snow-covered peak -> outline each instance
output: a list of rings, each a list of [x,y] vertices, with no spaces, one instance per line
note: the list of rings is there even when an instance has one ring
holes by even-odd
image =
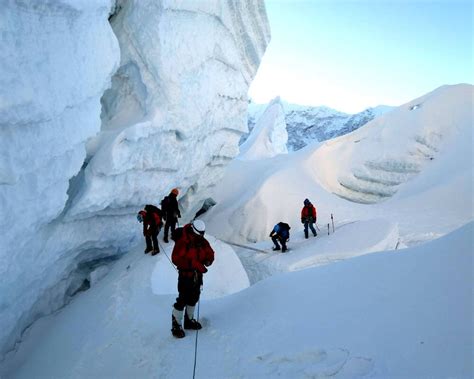
[[[286,129],[285,116],[283,106],[279,97],[275,97],[270,103],[258,120],[249,137],[240,147],[240,154],[237,159],[246,160],[253,160],[267,158],[280,154],[286,154],[288,151],[286,146],[288,137]]]
[[[314,142],[320,142],[349,133],[365,124],[375,118],[395,108],[383,105],[373,108],[369,108],[361,112],[352,115],[341,112],[325,106],[307,106],[290,103],[282,100],[283,107],[285,111],[285,121],[287,125],[288,139],[287,147],[289,151],[296,151]],[[258,104],[251,102],[248,108],[248,122],[249,130],[252,130],[256,122],[262,114],[266,106],[263,104]],[[249,137],[244,135],[241,139],[241,144]]]

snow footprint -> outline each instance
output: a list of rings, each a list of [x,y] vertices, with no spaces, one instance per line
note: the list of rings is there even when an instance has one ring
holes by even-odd
[[[349,350],[339,348],[330,350],[319,349],[310,351],[305,351],[289,355],[279,355],[272,353],[265,354],[257,357],[257,361],[265,366],[265,376],[272,377],[276,376],[283,377],[325,378],[327,377],[338,378],[349,378],[362,377],[370,373],[373,369],[373,363],[371,359],[359,357],[351,357]]]

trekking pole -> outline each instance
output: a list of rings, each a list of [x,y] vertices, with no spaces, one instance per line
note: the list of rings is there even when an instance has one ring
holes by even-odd
[[[328,222],[327,226],[328,232],[328,236],[330,233],[330,225]]]
[[[333,215],[331,212],[331,218],[332,224],[333,234],[335,230],[334,228],[334,224]]]

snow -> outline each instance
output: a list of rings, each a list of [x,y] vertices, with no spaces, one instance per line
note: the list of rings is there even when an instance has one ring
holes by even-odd
[[[237,159],[246,160],[255,160],[269,158],[279,154],[287,154],[288,152],[286,145],[288,137],[286,128],[285,115],[282,104],[279,97],[272,100],[262,115],[258,120],[249,137],[240,147],[240,154]]]
[[[134,216],[147,202],[156,204],[175,187],[180,187],[183,218],[193,215],[207,197],[209,190],[220,178],[227,163],[238,154],[238,139],[246,130],[247,92],[270,38],[269,26],[263,1],[223,3],[219,1],[196,2],[192,1],[55,0],[38,2],[20,1],[3,1],[0,19],[0,155],[0,275],[0,360],[21,338],[23,331],[37,319],[65,305],[85,280],[95,282],[106,272],[96,267],[97,259],[118,258],[143,239]],[[228,290],[239,290],[241,283]]]
[[[233,161],[220,184],[216,187],[213,196],[217,203],[205,217],[212,233],[232,242],[255,242],[265,240],[274,224],[281,220],[295,226],[300,224],[299,211],[305,198],[309,198],[317,208],[319,226],[329,224],[333,213],[336,225],[354,221],[390,217],[390,221],[398,223],[400,231],[400,244],[411,245],[426,239],[426,230],[440,236],[463,225],[473,219],[472,186],[472,129],[473,87],[468,84],[442,87],[414,102],[424,101],[424,106],[414,111],[409,110],[410,102],[376,119],[352,133],[320,144],[316,143],[292,154],[254,162]],[[430,157],[420,153],[423,148],[419,141],[434,138]]]
[[[382,105],[373,108],[369,108],[359,113],[350,115],[324,106],[306,106],[294,104],[281,100],[281,103],[284,109],[284,117],[287,127],[288,138],[287,147],[289,151],[297,151],[308,145],[317,141],[322,142],[326,140],[352,132],[375,118],[391,111],[394,107]],[[258,104],[251,102],[248,108],[248,121],[249,129],[253,130],[257,121],[259,120],[267,106],[264,104]],[[240,144],[242,145],[250,136],[250,134],[246,134],[241,137]]]
[[[472,126],[472,115],[464,109],[465,100],[471,101],[472,86],[441,87],[424,98],[423,106],[409,112],[430,110],[430,101],[437,103],[437,123],[427,113],[411,120],[408,133],[403,123],[396,124],[400,133],[390,133],[395,152],[405,151],[413,136],[445,128],[433,159],[425,163],[411,180],[400,184],[397,193],[379,204],[360,204],[329,192],[331,175],[323,181],[328,163],[321,152],[333,146],[353,154],[355,138],[362,132],[367,140],[378,136],[367,153],[374,159],[384,154],[381,136],[387,127],[383,122],[367,125],[358,132],[322,144],[314,144],[296,153],[250,161],[234,159],[213,195],[218,204],[205,214],[209,241],[216,251],[216,260],[204,277],[204,288],[198,316],[205,327],[198,334],[197,377],[330,377],[343,378],[368,377],[451,377],[468,378],[473,376],[472,291],[472,255],[474,220],[472,208],[472,176],[466,139]],[[161,253],[154,257],[144,254],[142,242],[112,266],[91,270],[91,290],[77,294],[65,308],[34,323],[24,334],[21,342],[0,367],[0,375],[17,378],[30,377],[35,373],[50,377],[186,377],[192,374],[195,333],[188,331],[185,340],[174,340],[170,333],[171,308],[176,295],[176,273],[170,262],[172,244],[162,244]],[[318,236],[304,239],[298,213],[308,196],[318,209]],[[268,233],[277,221],[288,221],[292,226],[288,254],[272,252]],[[401,120],[409,104],[393,111],[389,120]],[[346,159],[332,161],[332,169],[344,171]],[[333,232],[331,214],[336,222]],[[89,233],[100,231],[92,226]]]
[[[25,312],[36,312],[31,309],[50,283],[41,261],[48,260],[48,266],[52,267],[58,256],[54,250],[46,257],[41,254],[48,239],[40,238],[48,234],[44,229],[62,213],[68,198],[69,180],[78,173],[84,161],[86,141],[100,130],[100,98],[110,83],[110,78],[118,63],[119,53],[117,41],[107,21],[110,4],[108,0],[89,1],[23,2],[3,2],[0,17],[0,38],[2,48],[0,52],[0,136],[1,166],[0,173],[0,276],[0,358],[13,344],[20,330],[33,321]],[[55,284],[61,279],[62,273],[56,273]]]
[[[379,252],[338,262],[273,276],[235,294],[213,299],[204,297],[229,280],[241,280],[237,274],[213,283],[208,278],[218,267],[213,265],[205,275],[203,297],[199,305],[200,319],[205,327],[199,332],[196,376],[209,378],[234,377],[251,378],[316,376],[341,378],[370,377],[454,377],[472,377],[472,240],[474,226],[472,222],[457,231],[429,243],[400,251]],[[174,340],[170,333],[170,318],[174,295],[157,294],[158,277],[166,277],[171,267],[163,252],[152,258],[138,248],[115,264],[110,273],[92,289],[79,295],[62,311],[38,321],[28,332],[18,351],[1,369],[0,373],[8,377],[27,378],[36,372],[49,377],[191,377],[193,367],[195,332],[188,331],[185,340]],[[293,262],[300,256],[304,259],[320,245],[317,237],[293,248],[287,255],[273,252],[267,260],[293,256]],[[348,251],[358,251],[341,228],[329,237]],[[235,264],[230,254],[221,254],[220,248],[224,246],[211,238],[221,268]],[[368,232],[374,224],[368,223],[352,231]],[[164,249],[169,255],[171,247],[167,244]]]

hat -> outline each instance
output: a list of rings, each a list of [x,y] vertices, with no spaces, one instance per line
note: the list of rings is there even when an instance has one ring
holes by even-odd
[[[306,205],[311,204],[310,200],[306,198],[304,201],[304,205]]]
[[[176,188],[173,188],[171,191],[171,193],[177,196],[178,196],[179,192],[180,191]]]
[[[144,217],[146,216],[146,212],[142,210],[143,211],[138,212],[137,217],[138,222],[141,222],[139,223],[143,222]]]
[[[192,229],[195,234],[203,236],[205,232],[205,224],[202,220],[196,219],[198,220],[194,220],[191,225],[192,225]]]

